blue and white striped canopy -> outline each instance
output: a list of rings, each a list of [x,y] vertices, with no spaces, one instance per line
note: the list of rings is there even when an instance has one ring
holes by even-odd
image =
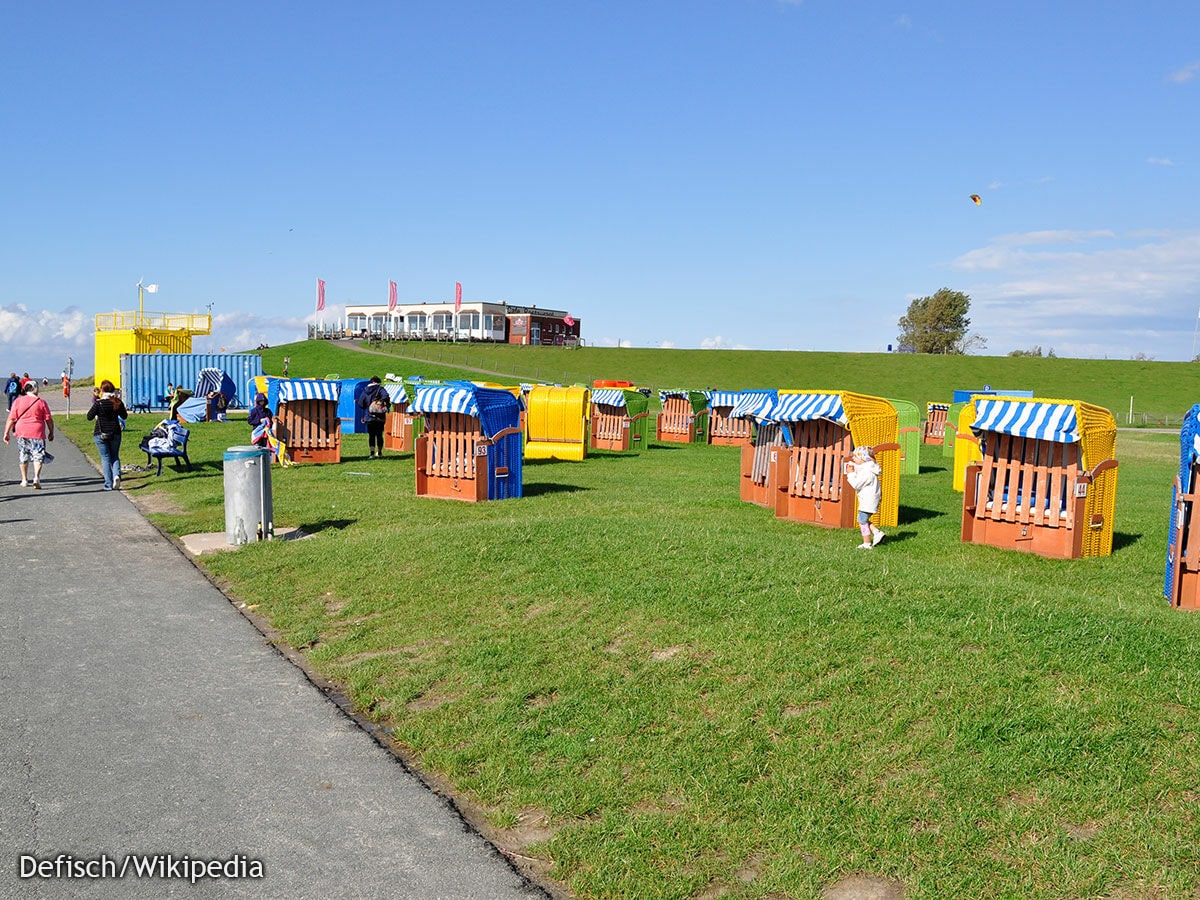
[[[930,402],[927,405],[927,412],[930,412],[934,410],[949,410],[949,405],[944,403]]]
[[[404,403],[408,403],[408,397],[405,388],[402,384],[389,384],[384,386],[392,404]]]
[[[198,373],[197,380],[196,396],[205,397],[211,392],[220,390],[224,376],[223,370],[211,367],[201,368]]]
[[[659,396],[660,402],[670,398],[682,398],[690,401],[692,392],[685,390],[665,389],[659,391]]]
[[[597,389],[592,391],[591,398],[592,402],[598,405],[612,406],[622,408],[626,407],[626,400],[624,391],[620,389]]]
[[[709,395],[709,408],[726,407],[734,407],[737,403],[741,396],[741,392],[727,391],[712,391]]]
[[[802,393],[800,394],[780,394],[771,416],[776,421],[787,422],[810,421],[820,419],[825,419],[833,421],[844,426],[848,424],[848,419],[843,408],[840,394],[830,394]]]
[[[978,432],[985,431],[1046,440],[1062,443],[1076,443],[1080,438],[1076,409],[1073,404],[1030,401],[977,398],[976,403],[976,415],[972,430]]]
[[[340,397],[341,382],[332,380],[302,379],[290,379],[278,381],[279,400],[284,402],[310,399],[338,401]]]
[[[480,413],[474,388],[456,385],[421,385],[416,387],[415,397],[410,407],[410,412],[418,414],[445,412],[460,413],[471,416],[478,417]]]
[[[760,421],[773,421],[773,411],[776,401],[776,391],[745,391],[741,392],[729,415],[732,418],[750,418]]]

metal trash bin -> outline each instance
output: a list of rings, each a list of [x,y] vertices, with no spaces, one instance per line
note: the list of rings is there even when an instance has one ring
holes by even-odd
[[[254,446],[237,446],[226,449],[223,458],[226,544],[237,546],[254,541],[274,539],[270,450]]]

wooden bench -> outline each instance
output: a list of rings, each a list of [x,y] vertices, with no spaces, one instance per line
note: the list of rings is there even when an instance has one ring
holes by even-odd
[[[702,418],[707,418],[707,413],[697,413],[688,397],[680,396],[669,396],[662,400],[662,410],[657,418],[656,439],[663,442],[692,443],[705,434]]]
[[[416,417],[408,412],[408,401],[396,401],[387,416],[383,438],[385,449],[396,451],[410,451],[414,449],[414,433]]]
[[[731,446],[743,446],[751,443],[753,435],[753,424],[750,419],[741,417],[731,418],[729,414],[732,410],[732,406],[710,407],[708,438],[708,442],[714,445]]]
[[[854,446],[850,431],[835,422],[820,419],[792,423],[793,445],[775,464],[782,469],[776,477],[775,513],[779,518],[838,528],[852,527],[855,523],[856,494],[845,480],[843,465],[851,456]]]
[[[591,409],[590,439],[592,448],[600,450],[625,451],[633,449],[635,444],[642,442],[642,430],[634,424],[649,417],[649,412],[643,412],[630,415],[625,407],[593,403]]]
[[[522,432],[520,426],[504,429],[489,439],[482,433],[480,421],[474,416],[452,412],[425,413],[425,430],[416,440],[416,495],[479,502],[499,493],[490,489],[489,479],[505,479],[514,474],[519,477],[519,460],[503,459],[507,444],[503,439]]]
[[[949,404],[929,403],[927,407],[927,415],[924,432],[923,442],[932,445],[942,445],[945,439],[945,431]]]
[[[778,458],[787,452],[782,427],[777,423],[759,423],[757,427],[752,442],[741,447],[740,458],[741,473],[739,494],[741,500],[769,508],[774,508],[777,489],[776,478],[780,470],[777,464]]]
[[[179,470],[181,458],[186,467],[186,471],[192,471],[192,466],[187,450],[187,444],[191,433],[186,429],[179,428],[175,433],[181,436],[181,442],[172,444],[170,449],[151,449],[145,439],[139,448],[147,454],[147,467],[157,460],[156,476],[161,476],[163,460],[169,458],[174,459],[175,468]]]
[[[1200,609],[1200,526],[1193,518],[1197,508],[1200,465],[1193,463],[1187,473],[1188,485],[1186,491],[1181,484],[1180,475],[1176,476],[1174,488],[1174,516],[1172,539],[1169,549],[1168,570],[1165,592],[1171,606],[1191,610]]]
[[[337,401],[320,399],[295,399],[290,401],[279,401],[275,420],[276,435],[287,447],[289,456],[293,462],[322,463],[340,463],[341,423],[337,410]]]
[[[966,465],[961,536],[962,541],[1019,550],[1055,558],[1072,558],[1101,554],[1085,553],[1086,531],[1107,529],[1111,548],[1111,522],[1106,522],[1106,515],[1111,515],[1111,504],[1089,505],[1089,493],[1101,473],[1117,467],[1116,459],[1105,459],[1088,472],[1082,469],[1080,445],[992,432],[984,432],[982,459]]]

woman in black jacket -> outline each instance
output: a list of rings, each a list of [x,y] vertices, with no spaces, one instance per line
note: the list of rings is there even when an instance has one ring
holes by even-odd
[[[373,376],[359,398],[358,404],[363,411],[363,419],[367,427],[369,450],[369,458],[383,457],[383,435],[387,414],[390,408],[390,398],[379,377]]]
[[[93,436],[101,458],[101,466],[104,482],[104,490],[109,491],[120,487],[120,475],[121,467],[119,456],[123,424],[128,414],[122,400],[111,381],[106,379],[101,382],[99,396],[95,398],[87,414],[87,420],[95,420]]]

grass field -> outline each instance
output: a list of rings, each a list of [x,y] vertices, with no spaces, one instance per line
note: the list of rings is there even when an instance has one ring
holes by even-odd
[[[1178,435],[1122,432],[1114,555],[1100,559],[1056,561],[959,542],[961,505],[940,447],[924,447],[921,473],[901,479],[900,526],[873,552],[855,551],[859,535],[785,522],[738,498],[738,453],[730,448],[657,444],[639,455],[595,453],[582,463],[526,462],[523,499],[474,505],[416,498],[411,453],[368,461],[365,435],[344,435],[343,465],[274,469],[275,521],[313,534],[308,540],[258,544],[201,561],[214,579],[264,617],[323,675],[342,685],[357,709],[385,726],[424,772],[449,785],[505,851],[584,897],[811,897],[850,876],[891,880],[909,897],[1195,897],[1200,886],[1199,618],[1169,609],[1161,595],[1170,488],[1178,457]],[[988,362],[928,360],[930,373],[883,374],[898,357],[796,354],[779,369],[731,353],[556,350],[600,377],[623,377],[657,386],[778,386],[858,389],[921,402],[982,381],[1096,402],[1141,393],[1180,415],[1194,402],[1191,369],[1152,362],[1063,365],[1064,383],[1050,382],[1046,366],[1089,361],[1019,360],[993,374]],[[193,425],[194,473],[135,474],[122,480],[160,527],[172,534],[224,530],[220,453],[248,436],[236,422]],[[289,354],[292,374],[454,373],[402,358],[375,357],[315,342],[265,352],[269,373]],[[483,348],[459,364],[499,371],[526,348]],[[77,416],[63,428],[94,457],[85,422]],[[696,356],[712,362],[707,379],[692,371]],[[147,430],[154,417],[134,417],[129,435]]]

